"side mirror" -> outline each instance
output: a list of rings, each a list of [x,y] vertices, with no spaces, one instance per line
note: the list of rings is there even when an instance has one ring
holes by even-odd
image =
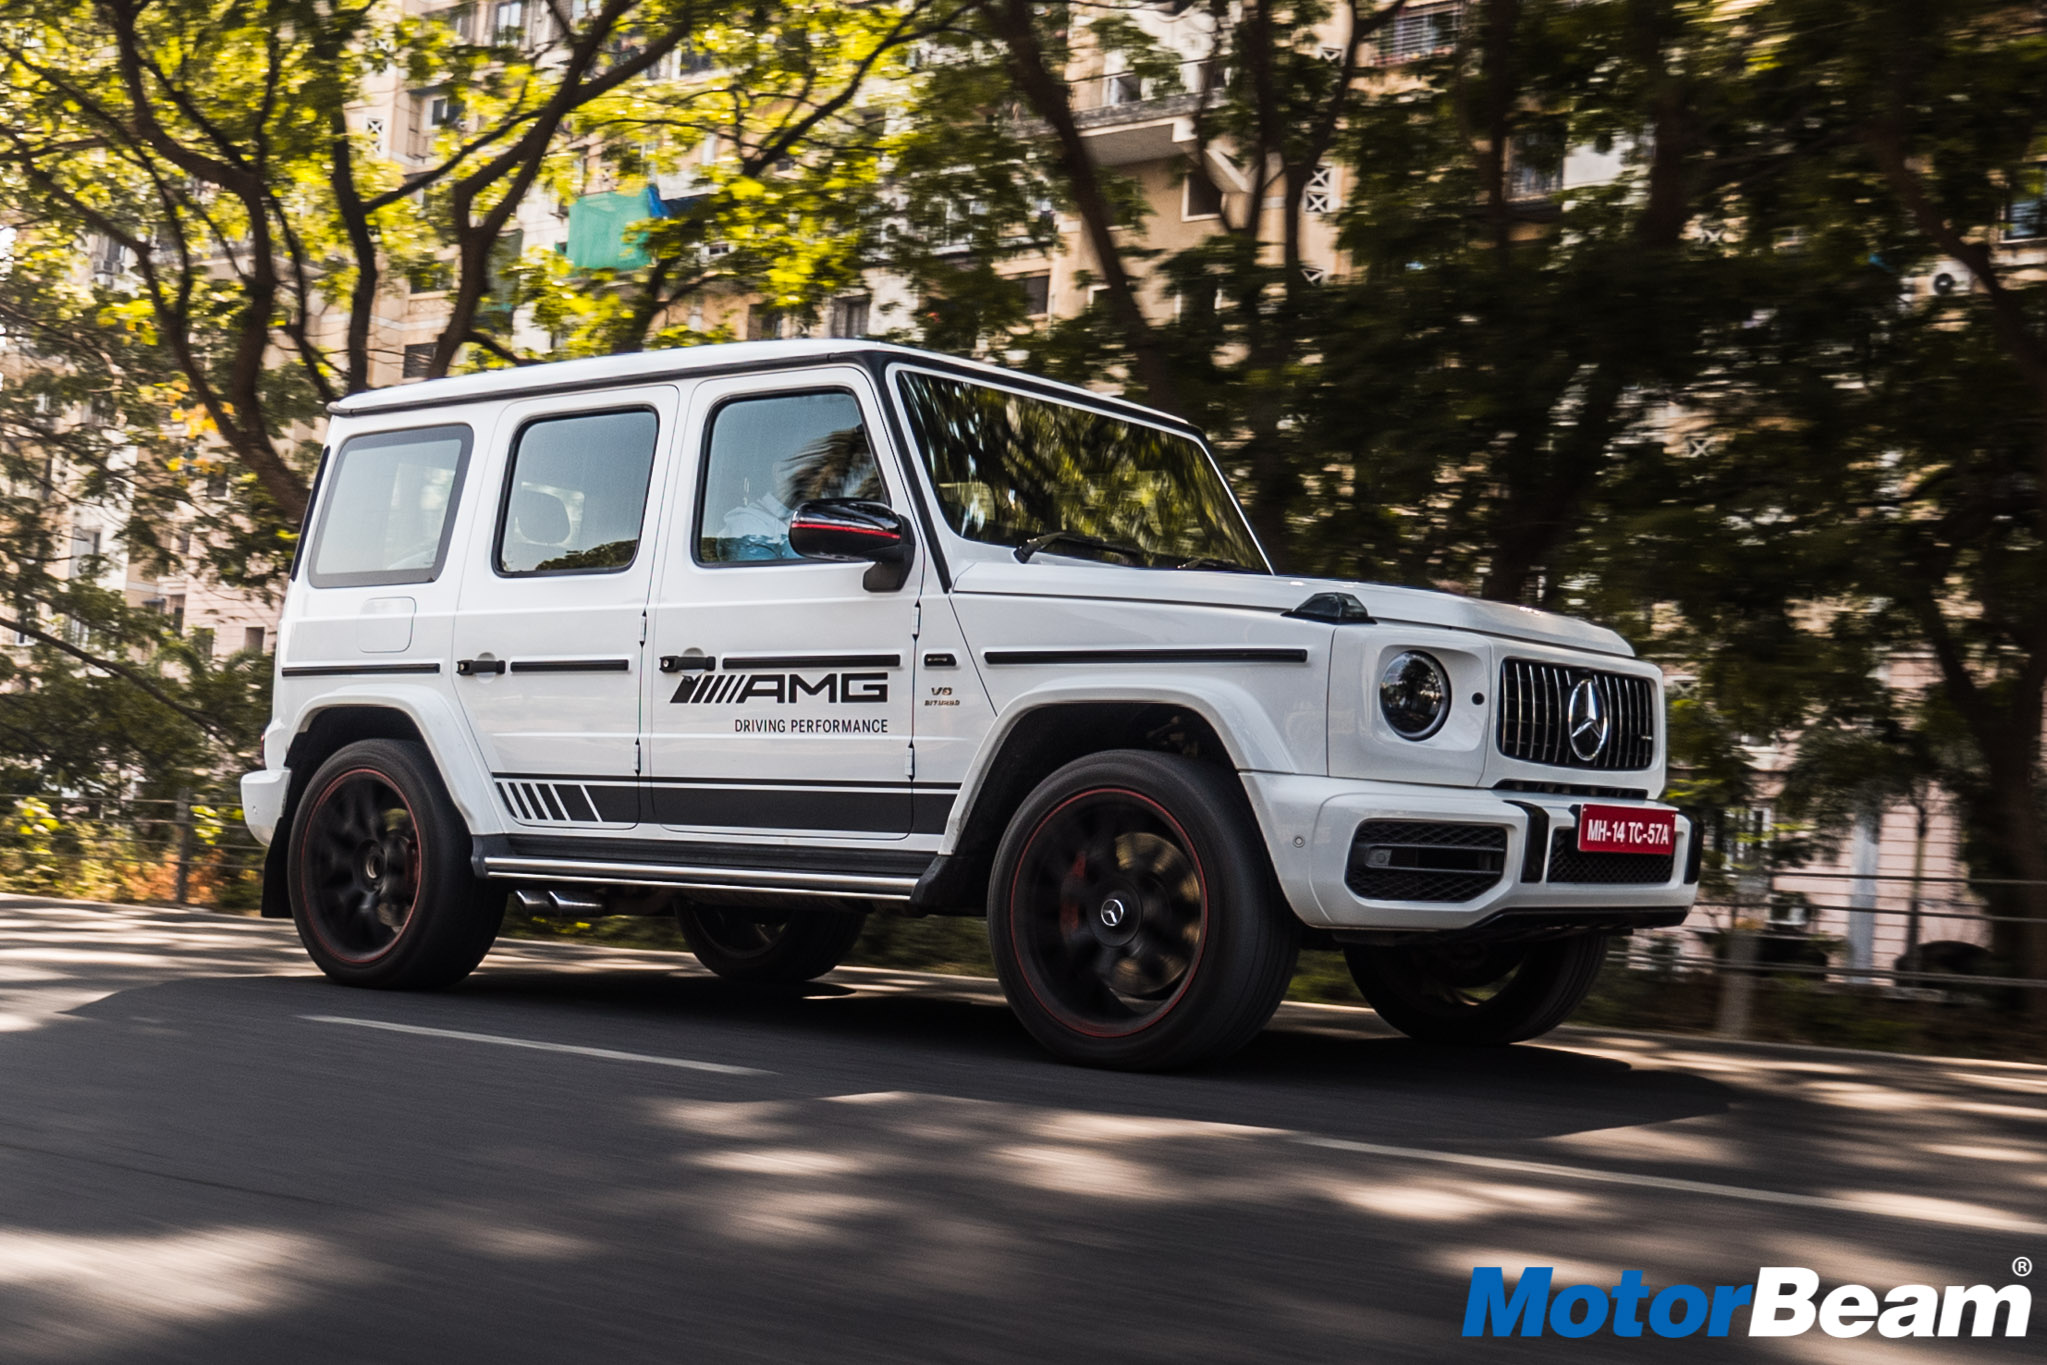
[[[795,509],[789,528],[789,542],[795,553],[806,558],[839,561],[866,561],[872,564],[862,583],[869,591],[895,591],[906,581],[913,556],[914,537],[908,522],[885,504],[859,499],[816,499],[803,502]]]

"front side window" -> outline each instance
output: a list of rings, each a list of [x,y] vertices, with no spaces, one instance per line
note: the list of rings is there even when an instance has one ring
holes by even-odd
[[[1142,566],[1266,570],[1266,561],[1222,478],[1202,446],[1190,437],[1086,408],[978,383],[915,371],[902,371],[897,378],[911,430],[948,526],[966,539],[1052,554],[1074,555]]]
[[[603,572],[621,570],[634,561],[643,519],[659,424],[653,411],[636,409],[540,419],[521,428],[512,454],[497,549],[497,570],[506,575]]]
[[[356,436],[343,443],[324,481],[328,488],[310,556],[310,581],[319,588],[433,582],[444,563],[455,505],[471,444],[471,430],[464,424]]]
[[[799,562],[789,543],[788,526],[796,505],[817,498],[854,498],[887,501],[858,400],[849,392],[833,390],[727,401],[714,412],[708,437],[698,527],[698,561],[706,564]]]

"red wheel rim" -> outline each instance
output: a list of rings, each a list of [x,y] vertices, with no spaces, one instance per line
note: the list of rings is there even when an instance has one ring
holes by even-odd
[[[307,816],[300,853],[299,888],[306,922],[322,947],[336,958],[355,965],[367,965],[387,955],[398,943],[416,912],[420,891],[423,844],[415,815],[403,795],[378,771],[363,767],[338,774],[314,797]]]
[[[1068,797],[1040,820],[1023,845],[1009,889],[1009,937],[1024,981],[1036,1001],[1070,1030],[1092,1037],[1111,1038],[1136,1034],[1166,1018],[1188,991],[1200,963],[1207,939],[1208,901],[1206,876],[1191,839],[1165,808],[1147,796],[1125,789],[1100,787]]]

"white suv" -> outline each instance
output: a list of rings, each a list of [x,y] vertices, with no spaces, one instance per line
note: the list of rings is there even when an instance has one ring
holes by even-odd
[[[707,347],[529,367],[358,395],[337,404],[283,618],[265,768],[242,779],[248,824],[268,843],[265,913],[290,916],[324,972],[365,987],[437,987],[468,974],[494,941],[506,903],[583,913],[675,912],[702,962],[729,978],[790,982],[828,971],[848,950],[869,910],[985,916],[1004,988],[1027,1029],[1060,1056],[1108,1066],[1182,1066],[1243,1045],[1277,1007],[1302,943],[1343,947],[1362,992],[1387,1021],[1419,1039],[1501,1043],[1552,1029],[1590,988],[1610,933],[1682,921],[1695,896],[1697,852],[1688,820],[1655,801],[1666,780],[1660,673],[1611,632],[1567,618],[1429,591],[1275,576],[1198,432],[1161,412],[1014,373],[878,343],[808,341]]]

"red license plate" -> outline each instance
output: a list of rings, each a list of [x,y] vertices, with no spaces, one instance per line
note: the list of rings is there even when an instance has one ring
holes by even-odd
[[[1650,854],[1672,854],[1675,848],[1676,813],[1646,809],[1588,804],[1582,807],[1577,828],[1577,849],[1583,852]]]

